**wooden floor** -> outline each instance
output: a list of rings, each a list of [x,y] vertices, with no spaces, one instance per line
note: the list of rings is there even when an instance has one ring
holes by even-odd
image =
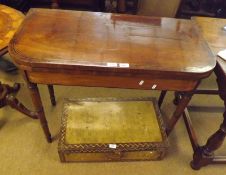
[[[169,138],[170,147],[164,160],[160,161],[142,162],[106,163],[76,163],[64,164],[60,163],[57,151],[58,135],[60,127],[60,119],[63,99],[66,97],[76,97],[80,98],[87,97],[142,97],[153,96],[158,97],[159,91],[145,91],[117,89],[95,88],[73,87],[68,87],[56,86],[56,93],[57,107],[51,106],[48,94],[48,89],[44,86],[40,86],[42,99],[46,107],[45,110],[50,129],[55,139],[52,144],[48,144],[45,139],[38,121],[29,118],[8,107],[0,110],[0,136],[1,140],[0,149],[0,174],[3,175],[37,175],[69,175],[73,174],[80,175],[131,175],[146,175],[150,174],[161,175],[165,174],[180,175],[185,175],[198,174],[190,168],[189,163],[192,158],[192,149],[185,128],[184,124],[181,119]],[[199,139],[200,143],[204,143],[208,136],[216,130],[222,120],[223,105],[220,99],[216,96],[196,95],[191,102],[191,117],[197,129]],[[32,107],[30,97],[21,77],[18,75],[10,75],[0,72],[0,81],[11,83],[14,81],[21,82],[22,86],[21,90],[17,96],[27,106]],[[226,171],[226,165],[211,165],[202,169],[197,173],[200,175],[223,175]],[[169,114],[174,108],[172,101],[173,93],[168,93],[166,100],[162,107],[163,114]],[[202,87],[215,87],[215,77],[212,76],[202,84]],[[217,154],[226,154],[226,143]]]

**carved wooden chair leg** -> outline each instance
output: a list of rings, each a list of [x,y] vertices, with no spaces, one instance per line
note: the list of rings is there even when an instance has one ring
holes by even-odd
[[[55,95],[53,85],[48,85],[48,88],[50,96],[51,103],[54,107],[56,104]]]
[[[159,108],[160,108],[166,95],[167,91],[166,90],[163,90],[163,92],[162,90],[159,98],[158,103]]]

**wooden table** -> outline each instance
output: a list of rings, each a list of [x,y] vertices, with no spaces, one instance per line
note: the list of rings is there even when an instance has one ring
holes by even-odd
[[[165,18],[157,18],[138,16],[88,12],[39,9],[31,9],[27,15],[22,25],[9,45],[9,50],[10,54],[23,72],[26,81],[32,97],[36,112],[39,118],[48,141],[51,142],[51,137],[39,92],[37,84],[80,86],[103,87],[162,90],[183,91],[183,97],[173,114],[167,126],[167,133],[169,134],[180,117],[191,98],[194,91],[202,79],[208,77],[214,69],[216,62],[211,52],[196,28],[191,21],[185,20]]]
[[[8,51],[8,45],[14,34],[23,20],[24,19],[24,15],[20,12],[16,10],[3,5],[0,5],[0,57],[7,53]],[[36,118],[35,116],[31,114],[29,110],[22,105],[14,96],[14,95],[19,89],[19,84],[15,84],[14,87],[12,87],[6,84],[2,84],[0,80],[0,108],[1,108],[7,105],[10,105],[11,107],[16,109],[32,118]]]
[[[18,28],[24,18],[24,15],[18,11],[8,7],[0,4],[0,55],[2,55],[6,53],[9,42],[13,36],[15,32]]]
[[[184,115],[185,120],[194,152],[193,159],[191,163],[192,168],[197,170],[206,165],[213,163],[226,163],[226,156],[214,156],[214,151],[218,149],[222,144],[226,135],[226,111],[223,115],[224,119],[218,130],[214,134],[210,136],[206,144],[202,146],[198,144],[194,130],[190,121],[187,111]],[[226,19],[221,19],[202,17],[194,17],[192,20],[199,28],[204,38],[207,42],[210,48],[215,55],[221,50],[226,49],[226,31],[223,30],[223,27],[226,26]],[[209,94],[219,94],[224,103],[226,109],[226,62],[220,58],[216,56],[217,64],[214,70],[217,77],[218,91],[211,90],[200,90],[194,93]]]

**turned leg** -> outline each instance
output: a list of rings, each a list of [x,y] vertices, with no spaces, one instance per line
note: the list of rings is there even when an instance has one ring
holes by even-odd
[[[51,103],[54,107],[56,104],[56,103],[54,91],[53,85],[48,85],[48,88],[50,96]]]
[[[185,109],[190,101],[193,94],[193,92],[185,92],[181,94],[181,99],[179,100],[179,104],[178,104],[176,109],[169,121],[168,124],[166,131],[167,135],[169,135],[174,127],[178,120],[182,115]]]
[[[207,142],[204,146],[200,147],[198,147],[195,151],[193,155],[193,160],[191,163],[191,167],[196,170],[200,169],[203,166],[205,166],[213,162],[214,160],[214,151],[216,150],[222,145],[226,135],[226,78],[224,74],[221,70],[220,67],[217,66],[215,70],[215,72],[217,76],[217,81],[219,90],[219,94],[222,100],[224,101],[225,111],[223,115],[224,119],[222,124],[221,124],[219,129],[211,136],[209,138]]]
[[[162,104],[164,99],[167,92],[168,91],[164,90],[163,91],[162,90],[159,98],[158,103],[159,108],[160,108]]]
[[[193,155],[193,160],[191,163],[191,167],[196,170],[198,170],[202,167],[207,165],[213,162],[214,158],[214,151],[218,149],[222,145],[226,135],[226,112],[224,112],[223,117],[224,115],[224,120],[220,127],[218,131],[217,131],[210,137],[205,145],[201,147],[198,147],[195,151]],[[225,105],[226,108],[226,103],[224,103]]]

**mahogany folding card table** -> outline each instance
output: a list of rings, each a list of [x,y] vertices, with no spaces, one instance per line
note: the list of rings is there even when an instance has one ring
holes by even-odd
[[[25,20],[9,45],[9,52],[23,73],[32,97],[36,112],[43,128],[47,141],[51,143],[51,136],[44,111],[37,84],[78,86],[124,88],[154,90],[164,90],[180,91],[184,92],[182,99],[171,117],[167,126],[167,133],[169,134],[191,99],[193,92],[199,84],[202,79],[208,77],[212,72],[216,64],[215,58],[197,29],[191,21],[179,19],[137,16],[105,13],[40,9],[31,9],[27,15]]]

